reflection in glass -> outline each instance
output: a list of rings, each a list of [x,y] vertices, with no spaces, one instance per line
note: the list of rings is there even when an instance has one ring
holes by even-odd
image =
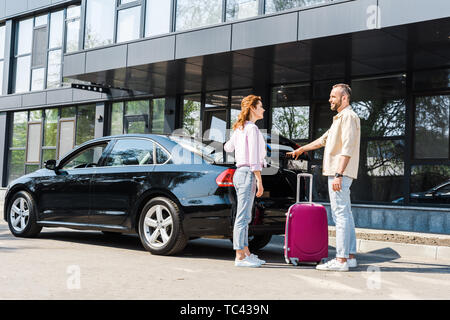
[[[59,87],[60,85],[61,79],[61,50],[53,50],[55,51],[50,51],[48,55],[48,60],[47,81],[47,88],[52,88]]]
[[[30,113],[29,117],[29,121],[41,121],[42,119],[42,110],[31,110]]]
[[[252,94],[253,90],[251,89],[240,89],[238,90],[233,90],[231,93],[231,109],[230,120],[231,118],[230,124],[230,128],[232,129],[234,124],[237,120],[239,114],[241,110],[241,103],[242,99],[251,94]]]
[[[67,19],[71,19],[78,18],[80,17],[81,9],[80,5],[72,5],[67,8]]]
[[[77,116],[76,139],[76,145],[79,145],[85,142],[94,138],[95,130],[95,112],[96,110],[95,105],[87,105],[85,106],[79,106]]]
[[[31,165],[27,164],[26,166],[25,164],[25,174],[28,174],[36,171],[39,170],[39,166],[38,164],[34,165],[35,164]]]
[[[33,18],[29,18],[18,22],[18,33],[16,48],[16,55],[28,54],[31,53],[32,46],[33,26]]]
[[[423,91],[427,89],[441,89],[450,88],[450,69],[441,69],[443,70],[422,71],[418,72],[414,72],[413,78],[414,80],[414,89],[419,91]]]
[[[353,109],[361,119],[361,133],[362,137],[384,137],[401,136],[405,134],[405,118],[406,106],[405,102],[406,92],[406,78],[400,75],[394,77],[352,81],[352,100],[351,104]]]
[[[25,57],[20,57],[16,59],[15,82],[14,91],[15,93],[19,93],[29,91],[30,87],[30,74],[31,60],[31,56],[23,56]]]
[[[87,3],[86,24],[85,39],[85,48],[87,49],[107,45],[113,43],[114,23],[115,10],[116,0],[88,0]]]
[[[108,166],[137,165],[144,165],[153,164],[153,153],[154,143],[148,140],[128,139],[126,140],[120,140],[114,145],[113,149],[107,157],[105,165]]]
[[[47,25],[47,14],[43,14],[45,15],[36,16],[35,19],[35,25],[33,26],[37,27],[45,25]]]
[[[112,107],[111,124],[111,135],[118,135],[123,133],[123,107],[124,103],[122,102],[118,102],[120,103],[113,103]]]
[[[46,109],[45,112],[45,116],[44,137],[44,146],[51,146],[56,147],[57,132],[58,114],[58,109],[54,108],[56,109]],[[52,159],[56,159],[54,158],[49,158]]]
[[[44,82],[45,72],[45,68],[40,68],[38,69],[33,69],[32,72],[32,81],[31,90],[33,91],[40,90],[44,90]]]
[[[56,160],[56,149],[43,149],[42,154],[42,165],[44,165],[47,160]]]
[[[28,116],[28,112],[24,111],[26,112],[15,112],[13,118],[13,122],[12,143],[12,147],[16,148],[17,147],[26,147],[27,125]]]
[[[227,107],[228,105],[228,91],[221,91],[219,92],[214,92],[206,93],[205,98],[205,108],[220,107]]]
[[[0,95],[2,95],[3,83],[3,73],[4,65],[4,61],[0,61]]]
[[[201,133],[200,123],[200,119],[201,99],[200,95],[190,95],[188,96],[184,96],[183,115],[183,124],[182,128],[190,135],[199,137]]]
[[[165,117],[164,119],[165,109],[165,100],[166,99],[163,98],[159,99],[152,99],[153,109],[152,129],[152,133],[164,133],[164,125]]]
[[[145,36],[147,37],[155,35],[162,34],[170,32],[171,2],[173,0],[148,0],[146,6],[146,29]]]
[[[126,110],[125,114],[128,115],[148,115],[149,113],[149,100],[138,100],[136,101],[130,101],[126,102]]]
[[[226,10],[226,20],[229,21],[240,19],[244,19],[258,15],[258,4],[259,6],[258,0],[228,0]]]
[[[118,43],[126,41],[134,40],[139,38],[141,10],[141,6],[138,6],[127,9],[119,10],[118,14],[117,41]]]
[[[0,28],[0,59],[4,59],[5,43],[5,35],[6,29],[5,25],[1,25]]]
[[[24,175],[25,171],[24,165],[25,161],[25,150],[11,150],[9,156],[9,173],[8,182],[10,182],[18,178],[23,175]]]
[[[74,20],[76,21],[71,21],[67,22],[66,41],[66,51],[67,53],[77,51],[79,50],[79,36],[80,24],[80,20]]]
[[[327,2],[331,2],[333,0],[266,0],[265,8],[265,12],[268,13],[272,13],[290,9],[298,7],[304,7],[314,5],[322,4]]]
[[[309,93],[310,89],[309,85],[289,85],[272,88],[272,132],[276,133],[291,139],[308,139],[309,135]]]
[[[227,113],[226,110],[218,110],[216,111],[211,111],[205,112],[205,129],[204,138],[207,140],[217,141],[223,143],[225,142],[226,136],[225,138],[226,130],[226,117]]]
[[[416,103],[415,126],[415,158],[421,159],[428,158],[449,158],[449,138],[450,116],[450,95],[443,95],[439,96],[416,97]]]
[[[177,3],[176,17],[176,31],[185,30],[199,27],[207,25],[220,23],[222,20],[222,0],[179,0],[175,3]]]
[[[61,109],[61,118],[72,118],[76,116],[76,108],[74,107],[65,107]]]
[[[54,12],[51,13],[50,22],[50,28],[49,45],[49,49],[56,48],[58,48],[62,46],[63,33],[64,21],[64,12],[65,11],[61,10],[60,11]]]
[[[420,166],[412,166],[411,171],[411,181],[410,188],[411,192],[410,197],[410,203],[444,204],[450,205],[450,166],[446,165],[422,165]]]

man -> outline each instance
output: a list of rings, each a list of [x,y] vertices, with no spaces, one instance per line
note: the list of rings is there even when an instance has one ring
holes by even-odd
[[[351,210],[350,189],[353,179],[357,179],[357,174],[359,162],[360,136],[360,119],[350,106],[351,94],[351,88],[345,84],[337,84],[332,88],[329,101],[332,110],[339,113],[333,117],[333,122],[329,130],[316,140],[287,154],[297,159],[304,152],[325,147],[323,159],[323,175],[328,176],[328,186],[332,216],[336,226],[336,258],[317,266],[317,270],[336,271],[348,271],[350,267],[356,267],[356,240],[354,220]]]

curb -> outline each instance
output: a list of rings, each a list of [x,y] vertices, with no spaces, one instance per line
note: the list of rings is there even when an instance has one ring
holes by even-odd
[[[424,258],[434,260],[446,260],[450,262],[450,247],[444,246],[437,246],[414,244],[407,244],[383,241],[366,240],[362,239],[357,239],[357,254],[366,254],[386,257],[405,258]],[[277,235],[272,237],[270,244],[282,248],[284,247],[284,236]],[[336,237],[329,237],[329,245],[335,247]]]

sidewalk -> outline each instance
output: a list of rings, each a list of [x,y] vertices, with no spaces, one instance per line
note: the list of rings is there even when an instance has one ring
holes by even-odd
[[[445,260],[450,262],[450,235],[421,233],[385,230],[366,229],[356,228],[357,248],[357,253],[364,254],[402,258],[414,257],[419,258],[424,258],[436,260]],[[335,235],[335,226],[329,226],[329,245],[334,247],[336,242]],[[271,244],[284,247],[284,236],[273,236]]]

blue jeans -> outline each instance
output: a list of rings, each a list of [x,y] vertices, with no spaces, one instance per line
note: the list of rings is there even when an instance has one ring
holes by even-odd
[[[233,233],[233,246],[234,250],[243,250],[248,244],[248,234],[249,224],[252,218],[252,211],[256,190],[256,179],[254,174],[249,167],[240,167],[234,172],[233,181],[237,197],[237,209]]]
[[[351,210],[350,189],[353,179],[346,176],[342,177],[342,188],[340,192],[333,191],[332,186],[333,177],[328,177],[328,185],[332,217],[336,227],[336,258],[349,258],[349,254],[356,254],[356,239],[354,219]]]

